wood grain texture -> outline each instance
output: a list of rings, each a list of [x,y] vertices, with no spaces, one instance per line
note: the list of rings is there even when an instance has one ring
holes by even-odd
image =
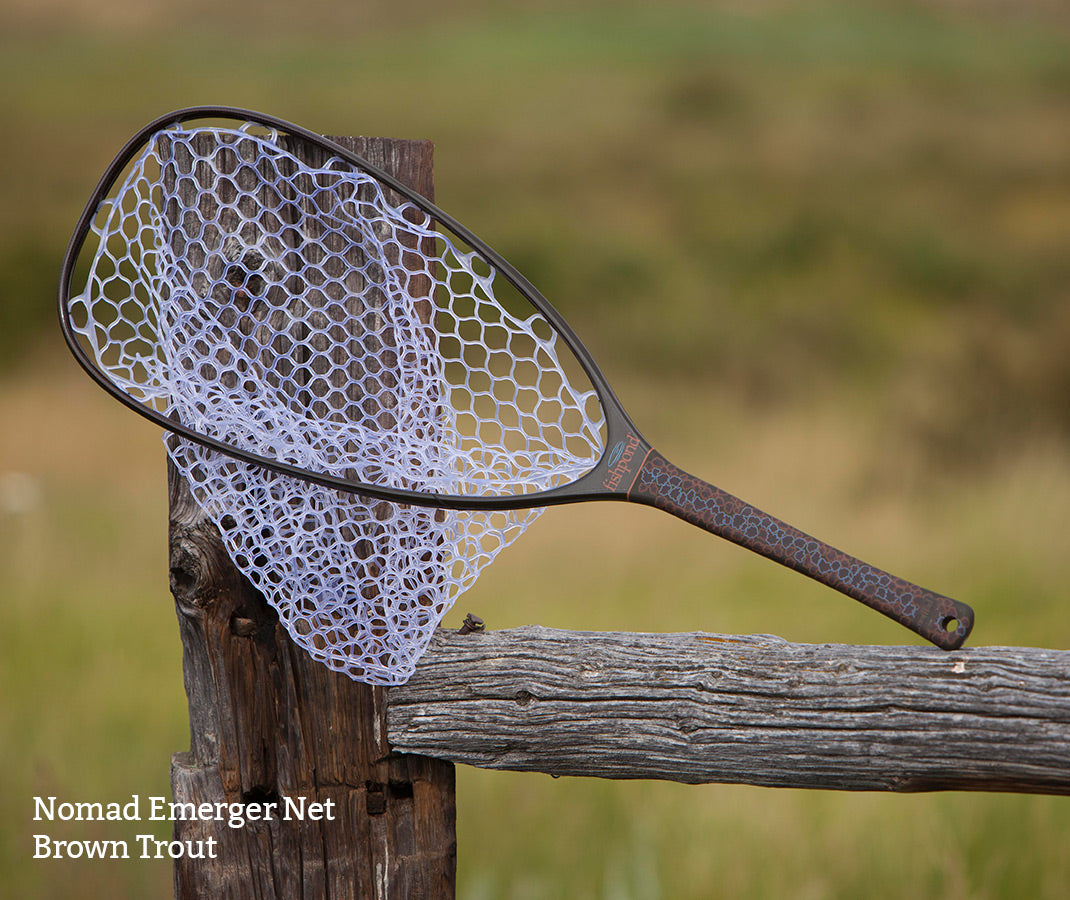
[[[454,769],[449,762],[392,753],[385,740],[385,693],[325,668],[292,643],[271,607],[233,565],[212,522],[197,505],[186,482],[169,463],[170,573],[183,648],[184,677],[189,703],[190,751],[173,755],[171,772],[173,800],[180,803],[282,804],[286,798],[324,804],[331,817],[252,822],[233,828],[224,820],[179,819],[175,822],[174,839],[185,841],[216,839],[217,859],[177,859],[175,866],[176,898],[220,897],[255,900],[338,900],[372,898],[452,898],[455,894],[456,855]],[[380,139],[347,140],[349,145],[418,190],[431,193],[431,143]]]
[[[440,632],[408,685],[389,689],[386,716],[388,737],[393,749],[481,767],[577,776],[662,779],[687,783],[722,782],[784,787],[895,791],[971,790],[1070,793],[1070,651],[996,647],[944,652],[934,648],[792,644],[771,636],[732,637],[708,634],[641,634],[572,632],[532,627],[460,636]]]

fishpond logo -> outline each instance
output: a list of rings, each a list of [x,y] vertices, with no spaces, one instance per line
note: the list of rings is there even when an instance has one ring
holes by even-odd
[[[628,434],[626,438],[616,443],[609,451],[606,458],[610,470],[601,484],[608,490],[614,490],[618,489],[623,480],[632,473],[633,464],[636,451],[640,445],[640,440],[636,435]]]

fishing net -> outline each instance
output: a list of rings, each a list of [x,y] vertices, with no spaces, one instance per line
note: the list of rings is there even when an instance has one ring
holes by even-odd
[[[549,322],[475,251],[417,207],[341,157],[262,127],[210,128],[175,126],[157,134],[129,166],[92,221],[98,241],[81,291],[69,300],[72,325],[100,370],[134,402],[150,406],[199,434],[256,456],[360,484],[432,495],[512,497],[570,483],[595,466],[602,456],[605,424],[597,394]],[[406,681],[445,613],[485,567],[540,514],[539,508],[488,512],[409,505],[363,496],[275,472],[168,433],[167,452],[218,529],[234,563],[270,601],[293,640],[331,668],[364,682],[390,685]]]

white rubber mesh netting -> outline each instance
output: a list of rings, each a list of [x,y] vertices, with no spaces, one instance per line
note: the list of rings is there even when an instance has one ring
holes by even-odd
[[[568,483],[592,468],[602,454],[604,423],[597,395],[550,324],[475,252],[343,159],[264,129],[172,128],[158,134],[129,168],[93,221],[99,239],[83,291],[71,300],[71,320],[100,369],[131,398],[161,411],[196,432],[266,458],[374,486],[453,495],[508,496]],[[220,532],[233,561],[274,606],[293,640],[326,665],[370,684],[398,684],[408,679],[442,617],[485,567],[538,516],[540,509],[482,512],[435,509],[375,500],[274,473],[168,433],[167,451]]]

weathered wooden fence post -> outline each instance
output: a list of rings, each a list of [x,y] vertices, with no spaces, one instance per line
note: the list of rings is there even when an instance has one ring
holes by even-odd
[[[273,610],[231,563],[215,527],[194,501],[186,482],[169,462],[170,571],[183,648],[184,679],[189,701],[190,750],[172,756],[172,786],[174,803],[227,803],[223,819],[175,819],[174,838],[214,852],[214,858],[180,858],[175,865],[175,898],[325,898],[454,898],[456,860],[454,764],[422,757],[391,754],[387,742],[385,693],[330,671],[292,643]],[[430,142],[335,138],[423,194],[432,196],[432,146]],[[267,803],[278,804],[269,822],[261,819]],[[284,817],[289,804],[304,815]]]

